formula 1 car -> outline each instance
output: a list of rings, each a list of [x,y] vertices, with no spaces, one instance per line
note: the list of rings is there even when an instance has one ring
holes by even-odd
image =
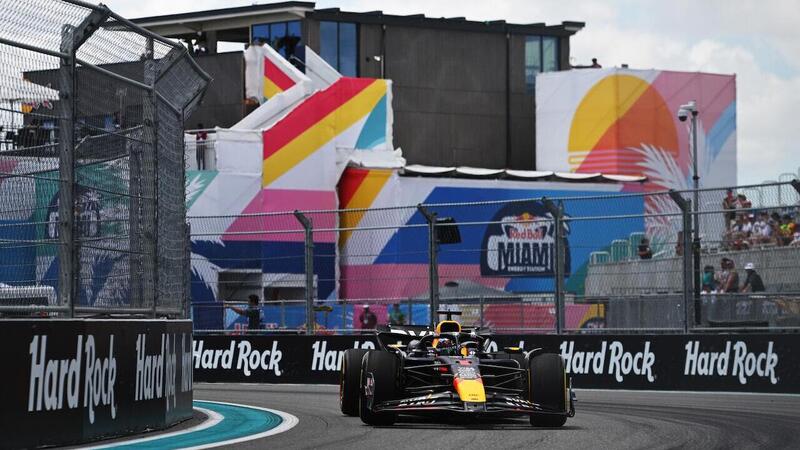
[[[348,349],[344,354],[340,376],[340,405],[342,413],[352,416],[358,415],[364,423],[371,425],[391,425],[402,415],[432,415],[453,414],[507,416],[528,415],[533,426],[560,427],[574,414],[575,398],[567,379],[563,361],[559,355],[535,349],[526,353],[518,348],[508,347],[498,352],[487,352],[484,345],[490,337],[488,330],[479,328],[464,328],[451,317],[461,313],[438,311],[448,316],[431,331],[428,327],[390,326],[377,330],[378,350]]]

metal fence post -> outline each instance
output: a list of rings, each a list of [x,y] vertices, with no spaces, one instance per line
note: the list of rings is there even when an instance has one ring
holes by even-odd
[[[58,126],[59,142],[59,298],[67,302],[69,318],[75,315],[75,303],[78,299],[78,285],[80,273],[80,249],[77,242],[80,237],[80,232],[76,233],[75,222],[77,211],[75,200],[75,190],[77,183],[75,172],[75,117],[77,113],[77,85],[76,54],[78,49],[100,26],[110,16],[110,10],[104,6],[90,12],[77,27],[67,24],[62,27],[61,33],[60,52],[68,56],[61,58],[58,74],[59,104],[59,122]]]
[[[74,297],[76,293],[76,269],[75,240],[73,236],[75,221],[74,198],[75,171],[74,158],[75,70],[75,54],[73,46],[73,35],[75,28],[69,25],[65,25],[62,30],[61,45],[60,52],[68,54],[69,58],[60,58],[59,79],[59,176],[60,180],[59,193],[59,225],[58,229],[59,243],[59,296],[62,302],[66,302],[69,308],[68,317],[74,317]]]
[[[436,221],[437,213],[428,211],[422,204],[417,205],[418,210],[426,220],[428,224],[428,230],[429,274],[429,281],[430,317],[430,326],[434,329],[438,317],[437,313],[439,306],[439,287],[438,264],[438,240],[436,234]]]
[[[307,317],[306,324],[306,334],[315,334],[314,294],[314,263],[313,259],[314,253],[313,230],[313,226],[311,218],[307,217],[301,212],[297,210],[293,213],[304,229],[304,239],[305,245],[304,250],[306,286],[305,288],[306,312]]]
[[[562,334],[564,329],[565,316],[564,312],[565,308],[564,292],[565,264],[565,251],[563,235],[564,228],[563,219],[563,209],[561,205],[557,205],[545,197],[543,201],[545,207],[553,217],[554,223],[554,235],[555,245],[554,249],[555,265],[554,269],[555,285],[555,291],[554,295],[556,314],[556,330],[557,334]]]
[[[152,166],[147,170],[142,170],[142,179],[145,186],[152,187],[152,198],[148,208],[142,208],[142,212],[149,211],[145,216],[143,232],[145,240],[145,257],[153,258],[151,264],[152,295],[151,316],[156,317],[157,313],[159,288],[158,283],[159,252],[158,243],[158,198],[159,194],[158,173],[158,117],[155,84],[157,77],[157,67],[153,58],[154,54],[154,43],[152,38],[147,38],[146,43],[143,79],[145,84],[150,87],[144,99],[143,110],[143,117],[145,136],[150,137],[151,150],[150,154]]]
[[[682,217],[682,239],[683,253],[682,270],[683,302],[683,310],[684,332],[689,333],[691,321],[691,310],[689,305],[693,300],[693,270],[692,231],[691,200],[684,199],[680,193],[672,190],[668,193],[672,199],[677,205],[681,211]],[[699,309],[696,304],[694,309]]]
[[[182,300],[183,302],[183,318],[185,319],[191,317],[191,273],[192,269],[191,260],[191,223],[185,223],[185,242],[186,254],[184,276],[183,285],[184,283],[185,294]]]
[[[482,294],[479,298],[479,326],[482,327],[484,326],[484,297]]]

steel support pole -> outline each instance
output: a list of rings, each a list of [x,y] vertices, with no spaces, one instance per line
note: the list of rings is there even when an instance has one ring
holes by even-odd
[[[75,316],[75,303],[78,299],[78,286],[80,275],[80,252],[75,227],[75,219],[78,212],[75,203],[75,188],[77,184],[75,162],[76,155],[75,126],[77,87],[76,52],[81,45],[106,21],[111,12],[106,6],[98,6],[76,26],[66,24],[62,26],[60,48],[60,65],[58,75],[59,103],[59,241],[59,296],[62,302],[67,302],[69,318]]]
[[[76,212],[74,208],[75,165],[74,158],[75,139],[74,132],[75,98],[75,63],[73,41],[73,35],[75,28],[66,24],[62,29],[61,44],[61,52],[69,56],[60,58],[59,79],[59,126],[58,130],[59,140],[59,224],[58,228],[59,248],[59,297],[62,303],[66,303],[69,317],[74,317],[77,290],[76,281],[79,269],[76,273],[76,252],[74,234],[75,218]]]
[[[480,327],[484,327],[484,297],[482,294],[479,298],[479,323]]]
[[[314,259],[313,224],[311,218],[307,217],[300,211],[293,211],[296,218],[304,228],[304,254],[306,286],[305,287],[306,313],[307,318],[306,323],[306,334],[310,335],[315,334],[314,290]]]
[[[437,312],[439,308],[439,286],[438,263],[438,241],[436,233],[436,223],[437,213],[428,211],[423,205],[420,204],[416,207],[426,220],[428,225],[429,280],[430,320],[431,329],[435,328],[438,317]]]
[[[692,275],[693,255],[690,251],[690,247],[692,243],[691,232],[692,221],[691,218],[691,201],[683,198],[679,192],[673,190],[668,193],[672,199],[677,205],[681,211],[682,217],[682,231],[683,259],[682,263],[683,309],[684,332],[688,334],[690,327],[691,317],[689,305],[692,300]]]
[[[154,82],[157,77],[157,68],[153,56],[153,39],[147,39],[146,43],[143,79],[148,88],[143,104],[144,141],[151,145],[146,144],[142,162],[149,162],[151,167],[140,167],[142,184],[145,189],[140,190],[145,194],[150,193],[151,201],[143,201],[141,209],[143,217],[142,225],[143,245],[143,261],[150,260],[142,264],[150,270],[145,270],[144,281],[151,288],[143,291],[143,302],[150,300],[151,316],[156,318],[158,303],[158,286],[159,259],[158,236],[158,200],[159,196],[158,175],[158,159],[159,154],[157,101]]]
[[[564,330],[565,318],[565,301],[564,297],[565,291],[564,283],[565,275],[565,251],[563,231],[564,231],[563,212],[563,208],[550,200],[545,198],[543,201],[545,207],[553,217],[554,223],[554,236],[555,244],[554,251],[555,255],[554,274],[555,279],[554,288],[554,298],[556,314],[556,330],[557,334],[562,334]]]

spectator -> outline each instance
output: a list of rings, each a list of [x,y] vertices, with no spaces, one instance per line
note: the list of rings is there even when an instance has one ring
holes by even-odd
[[[254,330],[261,329],[261,311],[259,305],[259,297],[256,295],[250,295],[248,298],[248,306],[246,309],[238,308],[234,306],[227,306],[238,314],[248,318],[248,330]]]
[[[651,249],[649,245],[649,240],[645,237],[643,237],[640,242],[638,249],[638,253],[639,257],[643,260],[648,259],[652,259],[653,254]]]
[[[761,292],[765,291],[765,287],[761,278],[759,274],[755,270],[754,263],[750,262],[745,265],[745,269],[747,274],[746,278],[741,290],[743,292]]]
[[[725,293],[735,293],[739,291],[739,278],[737,270],[736,272],[734,261],[728,258],[722,258],[721,264],[722,274],[720,281],[719,291]]]
[[[793,247],[797,247],[800,246],[800,231],[795,231],[792,242],[789,245]]]
[[[756,220],[753,224],[750,242],[754,245],[770,243],[772,235],[772,228],[769,222],[769,216],[767,212],[760,212]]]
[[[702,285],[701,289],[703,293],[714,293],[716,290],[716,283],[714,271],[714,267],[710,265],[704,266],[704,271],[702,275]]]
[[[732,224],[735,219],[736,199],[733,194],[732,189],[726,189],[726,195],[722,202],[723,209],[727,211],[724,213],[725,225],[725,229],[730,230]]]
[[[773,212],[770,217],[769,223],[771,227],[772,231],[773,242],[780,245],[779,231],[780,233],[781,217],[777,212]]]
[[[593,68],[602,68],[602,67],[598,62],[597,58],[592,58],[592,63],[590,67]]]
[[[389,321],[391,325],[405,325],[405,317],[401,310],[399,304],[393,304],[392,310],[389,313]]]
[[[737,209],[743,210],[738,215],[746,215],[750,214],[749,209],[752,208],[752,202],[750,202],[744,194],[738,194],[737,196],[736,205]]]
[[[375,314],[371,311],[369,305],[363,305],[363,310],[358,319],[360,329],[374,329],[377,324],[377,318]]]
[[[742,250],[748,248],[749,244],[748,239],[752,230],[752,226],[750,223],[748,215],[744,214],[745,215],[738,215],[735,222],[728,235],[728,248],[735,250]]]
[[[206,143],[208,136],[207,132],[204,130],[204,126],[202,123],[198,123],[197,126],[198,130],[196,133],[196,152],[197,170],[205,170],[205,153]]]
[[[778,244],[781,245],[789,245],[793,240],[796,229],[796,225],[792,219],[790,215],[786,214],[782,218],[781,223],[779,227]]]
[[[683,256],[684,251],[684,238],[683,231],[678,231],[676,239],[677,239],[675,247],[675,252],[676,256]]]

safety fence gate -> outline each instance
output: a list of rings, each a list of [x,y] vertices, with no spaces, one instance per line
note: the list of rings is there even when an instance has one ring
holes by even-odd
[[[185,47],[149,32],[110,11],[106,6],[70,0],[18,0],[0,2],[2,21],[0,35],[0,316],[30,316],[31,312],[60,317],[103,313],[182,317],[188,314],[189,259],[184,186],[183,123],[202,97],[209,78],[188,55]]]

